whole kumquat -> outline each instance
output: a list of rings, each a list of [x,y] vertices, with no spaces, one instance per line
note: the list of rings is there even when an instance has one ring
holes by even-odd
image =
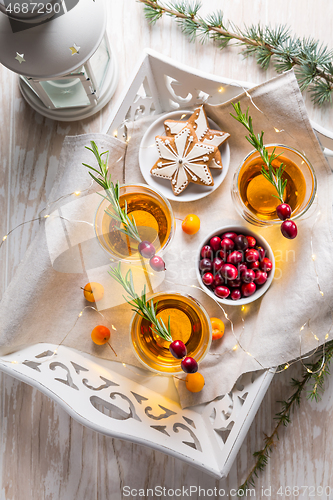
[[[200,228],[200,219],[197,215],[193,214],[188,214],[182,222],[182,230],[187,234],[192,235],[198,232]]]
[[[96,302],[102,299],[104,295],[104,288],[101,284],[94,282],[90,282],[92,283],[87,283],[83,289],[84,296],[88,302]]]
[[[91,333],[91,337],[94,343],[98,345],[103,345],[109,341],[111,335],[110,330],[106,327],[102,325],[98,325],[93,329]]]
[[[215,340],[222,338],[222,337],[224,334],[225,328],[224,324],[222,320],[218,318],[212,317],[210,319],[212,326],[212,339]]]
[[[195,373],[191,373],[187,374],[185,381],[186,385],[186,388],[191,392],[195,392],[193,393],[199,392],[202,390],[205,384],[205,380],[201,373],[197,372]]]

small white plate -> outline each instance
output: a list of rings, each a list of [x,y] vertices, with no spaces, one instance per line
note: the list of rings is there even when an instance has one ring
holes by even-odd
[[[181,119],[185,121],[192,115],[193,111],[186,111],[178,110],[164,115],[151,124],[144,135],[141,142],[139,152],[139,163],[141,172],[147,184],[156,189],[168,199],[174,201],[188,202],[203,198],[213,192],[221,185],[228,171],[230,162],[230,150],[227,140],[220,147],[223,168],[222,171],[217,169],[210,169],[214,180],[214,186],[206,186],[190,183],[184,191],[177,196],[173,193],[170,180],[162,179],[151,175],[150,170],[159,158],[158,151],[155,142],[155,137],[159,135],[165,136],[164,121],[170,119],[177,120]],[[208,118],[209,128],[217,130],[221,130],[213,121]]]

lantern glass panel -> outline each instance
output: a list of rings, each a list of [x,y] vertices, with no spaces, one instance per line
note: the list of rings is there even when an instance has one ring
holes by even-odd
[[[54,80],[40,81],[40,84],[43,88],[52,102],[55,108],[62,108],[84,106],[90,105],[90,101],[85,89],[80,78],[75,78],[66,77]]]
[[[102,87],[103,83],[106,74],[108,63],[109,65],[110,57],[106,37],[104,37],[101,43],[96,51],[92,56],[89,61],[99,89]]]

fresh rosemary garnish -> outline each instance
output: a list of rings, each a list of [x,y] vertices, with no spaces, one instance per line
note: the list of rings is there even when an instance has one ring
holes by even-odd
[[[271,154],[269,154],[263,143],[263,138],[264,132],[262,131],[256,136],[253,130],[252,118],[249,114],[249,107],[244,115],[241,110],[240,102],[236,103],[237,104],[232,103],[236,113],[236,116],[230,113],[232,117],[241,123],[249,131],[249,136],[245,136],[250,143],[259,153],[265,165],[262,166],[261,173],[276,189],[278,196],[272,195],[280,200],[281,203],[284,203],[284,193],[287,183],[287,179],[283,179],[282,177],[285,167],[282,162],[278,168],[274,168],[272,164],[280,155],[275,155],[275,146]]]
[[[193,42],[197,37],[203,43],[210,40],[216,43],[219,48],[224,49],[232,43],[242,47],[241,52],[245,57],[254,56],[258,64],[266,70],[272,61],[277,72],[282,73],[294,68],[301,91],[308,89],[312,100],[317,105],[332,104],[333,80],[333,68],[332,51],[326,46],[310,36],[301,38],[291,34],[290,28],[285,25],[279,25],[275,27],[263,26],[259,23],[242,28],[225,19],[222,11],[218,10],[204,17],[200,16],[199,11],[203,2],[179,0],[170,1],[156,0],[137,0],[144,4],[145,16],[149,23],[154,24],[165,15],[174,19],[184,34]]]
[[[111,174],[108,173],[108,165],[109,151],[107,151],[100,153],[96,144],[94,141],[90,141],[91,147],[85,146],[85,148],[91,151],[94,155],[98,163],[99,170],[87,164],[83,163],[83,165],[92,171],[97,173],[98,177],[89,171],[89,175],[105,190],[105,196],[99,193],[103,198],[109,201],[112,207],[113,211],[107,209],[106,213],[115,220],[120,223],[119,231],[128,236],[134,239],[140,243],[141,239],[137,227],[135,220],[133,217],[127,214],[127,201],[122,209],[119,200],[119,184],[118,180],[115,185],[111,180]],[[106,159],[101,158],[106,154]]]
[[[164,340],[168,342],[172,342],[172,338],[170,328],[170,315],[168,321],[168,326],[166,327],[162,319],[156,318],[157,304],[156,302],[155,306],[152,298],[149,302],[146,296],[146,289],[145,285],[140,298],[134,289],[133,276],[130,269],[124,278],[121,271],[121,264],[119,263],[117,267],[109,269],[109,273],[117,282],[121,284],[127,293],[129,298],[124,297],[125,301],[132,306],[132,310],[148,321],[153,325],[152,330]]]

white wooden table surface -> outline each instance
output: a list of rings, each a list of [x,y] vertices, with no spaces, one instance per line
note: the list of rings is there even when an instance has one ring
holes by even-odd
[[[159,485],[168,488],[196,487],[224,489],[228,492],[239,485],[253,461],[252,453],[263,445],[263,432],[270,433],[273,427],[273,416],[280,409],[277,400],[285,399],[290,392],[289,378],[300,376],[301,368],[297,366],[274,378],[227,480],[218,481],[177,460],[143,447],[102,436],[73,421],[58,405],[37,391],[5,374],[0,374],[0,416],[1,436],[0,459],[0,500],[70,500],[117,500],[123,497],[123,487],[152,488]],[[150,28],[144,18],[142,5],[133,0],[108,0],[108,35],[117,54],[120,68],[120,82],[115,96],[106,108],[95,117],[76,123],[59,123],[44,118],[32,111],[20,96],[16,75],[0,66],[0,236],[21,222],[35,217],[44,206],[57,170],[59,155],[64,136],[100,131],[143,48],[150,47],[193,67],[230,78],[261,83],[275,75],[274,70],[262,71],[251,58],[245,60],[237,54],[239,49],[228,49],[222,52],[212,44],[189,43],[174,22],[167,18]],[[333,436],[332,432],[333,400],[331,376],[322,402],[312,403],[304,399],[292,418],[292,423],[280,432],[280,440],[265,471],[256,482],[256,498],[329,498],[318,494],[292,495],[277,495],[279,488],[299,486],[320,487],[331,486],[333,499]],[[329,0],[251,0],[205,0],[203,11],[221,8],[227,17],[237,24],[257,22],[286,23],[300,36],[312,36],[333,47],[333,3]],[[0,296],[5,290],[37,229],[37,223],[19,229],[9,240],[0,255]],[[310,117],[320,124],[333,130],[333,109],[315,110],[306,98]],[[261,487],[273,489],[264,495]],[[194,493],[191,498],[200,498]]]

